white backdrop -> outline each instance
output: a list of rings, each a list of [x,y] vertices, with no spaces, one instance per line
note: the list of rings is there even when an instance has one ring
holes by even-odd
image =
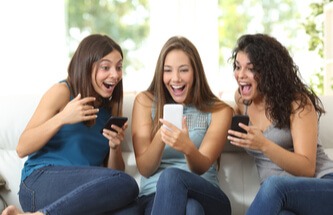
[[[0,94],[19,94],[42,93],[57,81],[67,76],[66,70],[67,64],[67,53],[65,39],[65,25],[64,2],[57,0],[28,0],[7,1],[0,1],[0,25],[1,29],[0,38]]]
[[[9,1],[5,0],[0,2],[0,94],[17,94],[44,93],[51,85],[67,76],[68,53],[65,34],[66,27],[64,1],[58,0],[25,0]],[[150,34],[148,40],[143,42],[141,50],[129,53],[129,55],[136,57],[145,66],[142,70],[136,71],[129,69],[124,77],[124,87],[126,91],[140,91],[147,88],[152,78],[157,58],[161,48],[168,38],[175,35],[183,35],[190,39],[196,46],[201,56],[210,86],[216,94],[223,94],[223,98],[231,98],[235,88],[235,83],[231,66],[220,69],[218,59],[219,55],[218,44],[218,0],[150,0]],[[294,42],[295,47],[300,47],[298,53],[293,53],[296,62],[300,67],[304,79],[309,80],[310,74],[323,65],[323,61],[317,58],[316,53],[310,53],[307,49],[308,37],[305,33]],[[312,0],[300,0],[300,10],[303,17],[309,13],[308,3]],[[285,44],[284,31],[274,36]]]

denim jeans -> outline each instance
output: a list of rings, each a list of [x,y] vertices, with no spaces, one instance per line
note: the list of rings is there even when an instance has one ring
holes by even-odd
[[[87,214],[91,215],[96,214],[103,214],[107,212],[111,212],[127,205],[137,198],[139,190],[135,179],[123,172],[102,167],[88,167],[78,166],[74,167],[64,166],[48,166],[36,170],[21,183],[19,193],[19,198],[22,209],[29,212],[40,211],[48,215],[59,214],[63,215],[72,214]]]
[[[163,171],[158,181],[154,202],[152,209],[152,215],[162,215],[177,214],[181,215],[185,214],[201,214],[211,215],[216,214],[220,215],[227,214],[231,214],[231,208],[229,199],[220,188],[215,186],[199,175],[175,168],[168,168]],[[202,210],[202,213],[198,212]]]
[[[124,209],[118,211],[115,215],[141,214],[148,215],[203,215],[231,215],[231,208],[229,199],[220,188],[215,186],[200,176],[177,168],[168,168],[163,171],[158,181],[156,193],[151,194],[147,196],[142,196],[134,203]]]
[[[320,178],[295,177],[289,176],[272,176],[266,179],[261,186],[255,198],[246,214],[249,215],[285,215],[289,214],[308,215],[318,214],[323,215],[331,215],[333,212],[333,173]]]

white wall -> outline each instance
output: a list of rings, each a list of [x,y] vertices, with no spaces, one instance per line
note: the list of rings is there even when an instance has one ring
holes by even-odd
[[[0,26],[1,30],[0,39],[0,94],[42,93],[54,83],[66,77],[68,60],[67,56],[66,31],[64,1],[58,0],[21,0],[13,1],[5,0],[0,2]],[[150,31],[150,35],[146,42],[142,44],[142,49],[128,54],[136,55],[138,60],[145,66],[141,71],[129,70],[124,78],[124,87],[126,91],[140,91],[147,88],[152,79],[158,55],[163,45],[169,37],[176,35],[183,35],[190,39],[196,46],[201,56],[209,83],[216,94],[223,93],[223,97],[228,99],[232,97],[236,85],[233,75],[231,66],[223,69],[219,68],[218,25],[218,0],[150,0],[150,7]],[[307,40],[305,36],[295,41],[295,46],[302,43],[302,49],[299,53],[295,53],[295,59],[306,79],[311,73],[321,66],[321,62],[307,50]],[[307,5],[310,0],[306,0],[305,4],[302,0],[302,5]],[[304,10],[304,16],[309,12]],[[330,66],[333,70],[331,62],[326,68]]]
[[[148,42],[143,48],[140,60],[144,63],[145,67],[144,71],[138,72],[129,72],[129,77],[125,77],[125,85],[132,82],[133,91],[146,89],[152,80],[157,59],[161,49],[165,42],[171,37],[177,35],[185,36],[194,43],[200,54],[206,73],[208,81],[212,83],[217,83],[219,74],[219,60],[218,19],[218,0],[213,0],[150,0],[150,32]],[[216,92],[220,90],[218,85],[215,84],[215,86],[211,85],[212,89]]]
[[[333,2],[331,2],[324,7],[324,51],[325,65],[324,86],[324,94],[329,95],[333,95],[333,88],[332,90],[333,82]]]
[[[57,0],[28,0],[30,1],[22,0],[12,1],[9,0],[5,1],[0,1],[0,25],[1,29],[0,40],[0,94],[19,94],[42,93],[57,81],[67,77],[66,67],[67,69],[67,53],[65,39],[65,25],[64,2]]]

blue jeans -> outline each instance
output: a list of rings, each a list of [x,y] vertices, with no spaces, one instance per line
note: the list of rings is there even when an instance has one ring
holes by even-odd
[[[140,214],[149,215],[171,215],[204,215],[202,214],[211,215],[231,215],[231,208],[229,199],[220,188],[215,186],[200,176],[177,168],[168,168],[163,171],[158,181],[156,193],[151,194],[147,196],[142,196],[134,203],[128,207],[117,212],[116,215]]]
[[[185,214],[206,214],[211,215],[216,214],[220,215],[227,214],[231,214],[231,208],[229,199],[220,188],[215,186],[205,179],[196,174],[175,168],[168,168],[163,171],[157,183],[157,187],[152,210],[152,215],[156,214],[161,215],[177,214],[181,215]],[[199,213],[200,210],[203,213]]]
[[[333,173],[320,178],[295,177],[289,176],[272,176],[266,179],[261,186],[254,200],[246,213],[248,215],[283,215],[288,214],[311,215],[315,214],[326,215],[331,215],[333,212]]]
[[[136,199],[139,191],[136,181],[130,176],[123,172],[102,167],[86,167],[52,166],[48,166],[36,170],[21,183],[19,193],[19,198],[22,210],[31,212],[40,211],[48,215],[59,214],[63,215],[72,214],[102,214],[116,210],[129,204]]]
[[[154,193],[147,196],[143,196],[141,197],[135,202],[128,206],[117,211],[112,214],[115,215],[151,215],[152,208],[154,201],[155,193]],[[186,215],[201,215],[205,214],[204,210],[200,203],[193,199],[188,199],[186,206]]]

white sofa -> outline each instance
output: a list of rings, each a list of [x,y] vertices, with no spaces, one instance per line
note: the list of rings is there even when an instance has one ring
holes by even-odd
[[[8,204],[13,204],[19,207],[18,191],[20,180],[20,175],[25,159],[20,159],[16,154],[15,149],[19,136],[26,125],[40,99],[41,95],[9,95],[7,96],[0,96],[0,108],[1,106],[0,116],[0,174],[6,179],[8,190],[1,189],[0,195],[4,197]],[[230,199],[232,208],[232,215],[243,215],[254,197],[259,187],[259,182],[255,165],[252,158],[246,154],[243,150],[234,147],[228,144],[221,156],[221,168],[219,172],[220,182],[220,186],[226,193]],[[320,137],[330,157],[333,158],[333,131],[330,126],[333,121],[333,96],[325,96],[322,100],[328,113],[321,118],[320,129]],[[139,184],[140,176],[137,170],[131,140],[131,130],[129,127],[126,134],[125,141],[123,145],[123,153],[126,164],[126,172],[134,176]],[[129,116],[129,123],[131,123],[131,112],[135,93],[126,93],[124,101],[124,115]]]

